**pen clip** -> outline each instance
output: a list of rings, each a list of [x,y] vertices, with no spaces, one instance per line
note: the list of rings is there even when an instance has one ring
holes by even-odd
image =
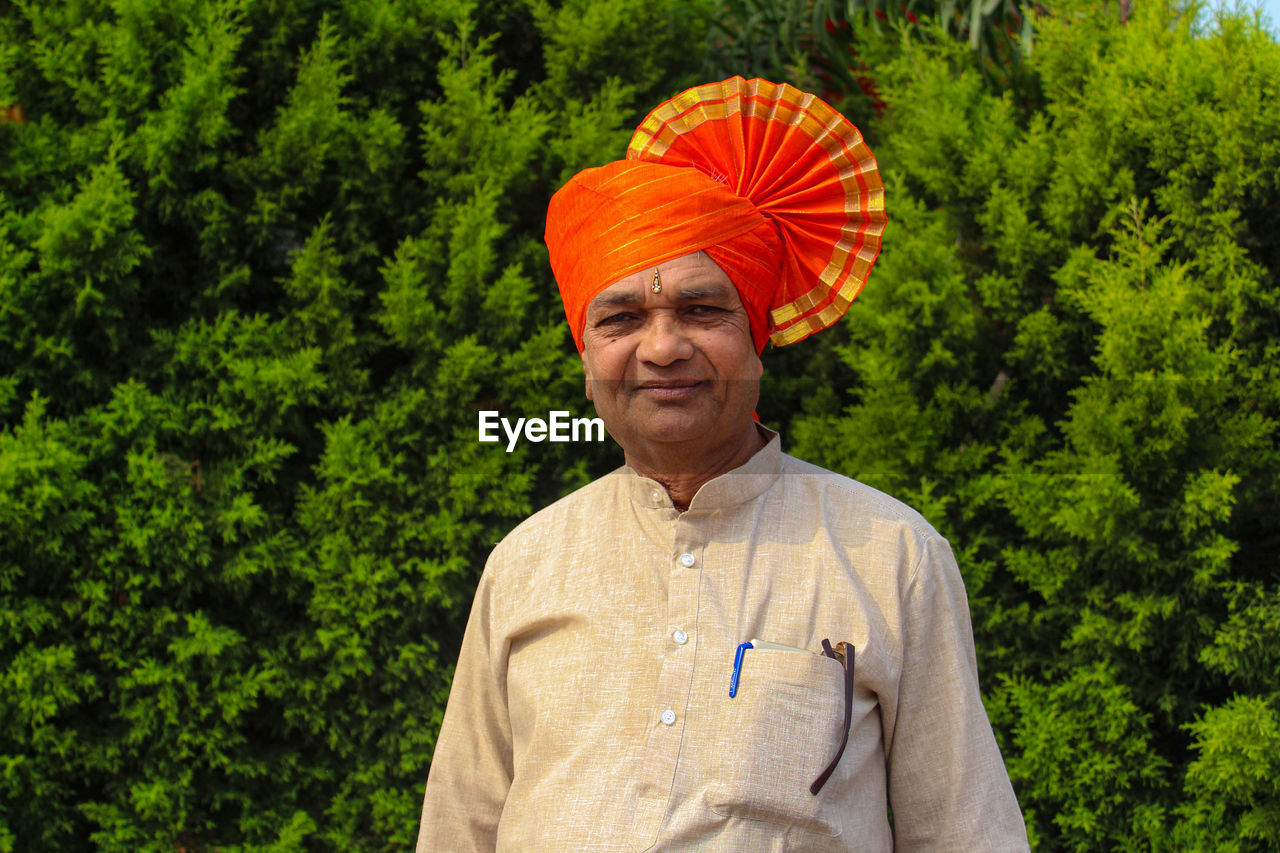
[[[729,697],[733,699],[738,691],[739,682],[745,650],[754,648],[751,642],[747,641],[740,644],[736,649],[729,691]]]

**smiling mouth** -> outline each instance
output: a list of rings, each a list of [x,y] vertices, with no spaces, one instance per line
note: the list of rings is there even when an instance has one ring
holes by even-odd
[[[638,385],[637,390],[654,399],[665,401],[677,401],[689,398],[694,395],[703,383],[696,381],[687,381],[649,382]]]

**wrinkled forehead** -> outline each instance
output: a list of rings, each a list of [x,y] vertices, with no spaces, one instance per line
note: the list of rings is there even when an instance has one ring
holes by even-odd
[[[626,276],[603,289],[588,303],[588,313],[623,306],[655,306],[686,303],[696,301],[707,301],[733,308],[741,308],[742,300],[736,287],[726,272],[702,250]]]

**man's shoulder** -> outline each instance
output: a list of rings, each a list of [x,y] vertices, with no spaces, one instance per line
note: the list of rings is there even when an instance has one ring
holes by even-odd
[[[860,481],[783,453],[781,473],[788,499],[798,501],[810,500],[828,510],[827,517],[837,522],[842,519],[855,523],[898,525],[910,530],[918,539],[923,540],[940,536],[931,524],[917,511],[906,503]]]
[[[496,546],[495,553],[523,545],[532,540],[544,541],[549,533],[562,534],[567,530],[586,524],[597,523],[614,511],[623,485],[622,481],[624,468],[619,468],[582,486],[532,514],[515,526]]]

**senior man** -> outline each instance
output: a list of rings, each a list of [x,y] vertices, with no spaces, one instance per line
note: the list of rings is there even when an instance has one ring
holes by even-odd
[[[874,160],[857,130],[825,103],[790,87],[736,78],[688,91],[655,109],[633,136],[627,159],[576,175],[552,200],[546,229],[552,264],[584,368],[586,393],[624,453],[626,465],[530,517],[495,547],[479,584],[428,781],[418,851],[983,851],[1027,849],[1024,825],[980,699],[969,617],[961,578],[948,544],[912,509],[866,486],[782,454],[779,436],[754,420],[764,343],[789,344],[838,320],[869,275],[884,224],[883,190]]]

